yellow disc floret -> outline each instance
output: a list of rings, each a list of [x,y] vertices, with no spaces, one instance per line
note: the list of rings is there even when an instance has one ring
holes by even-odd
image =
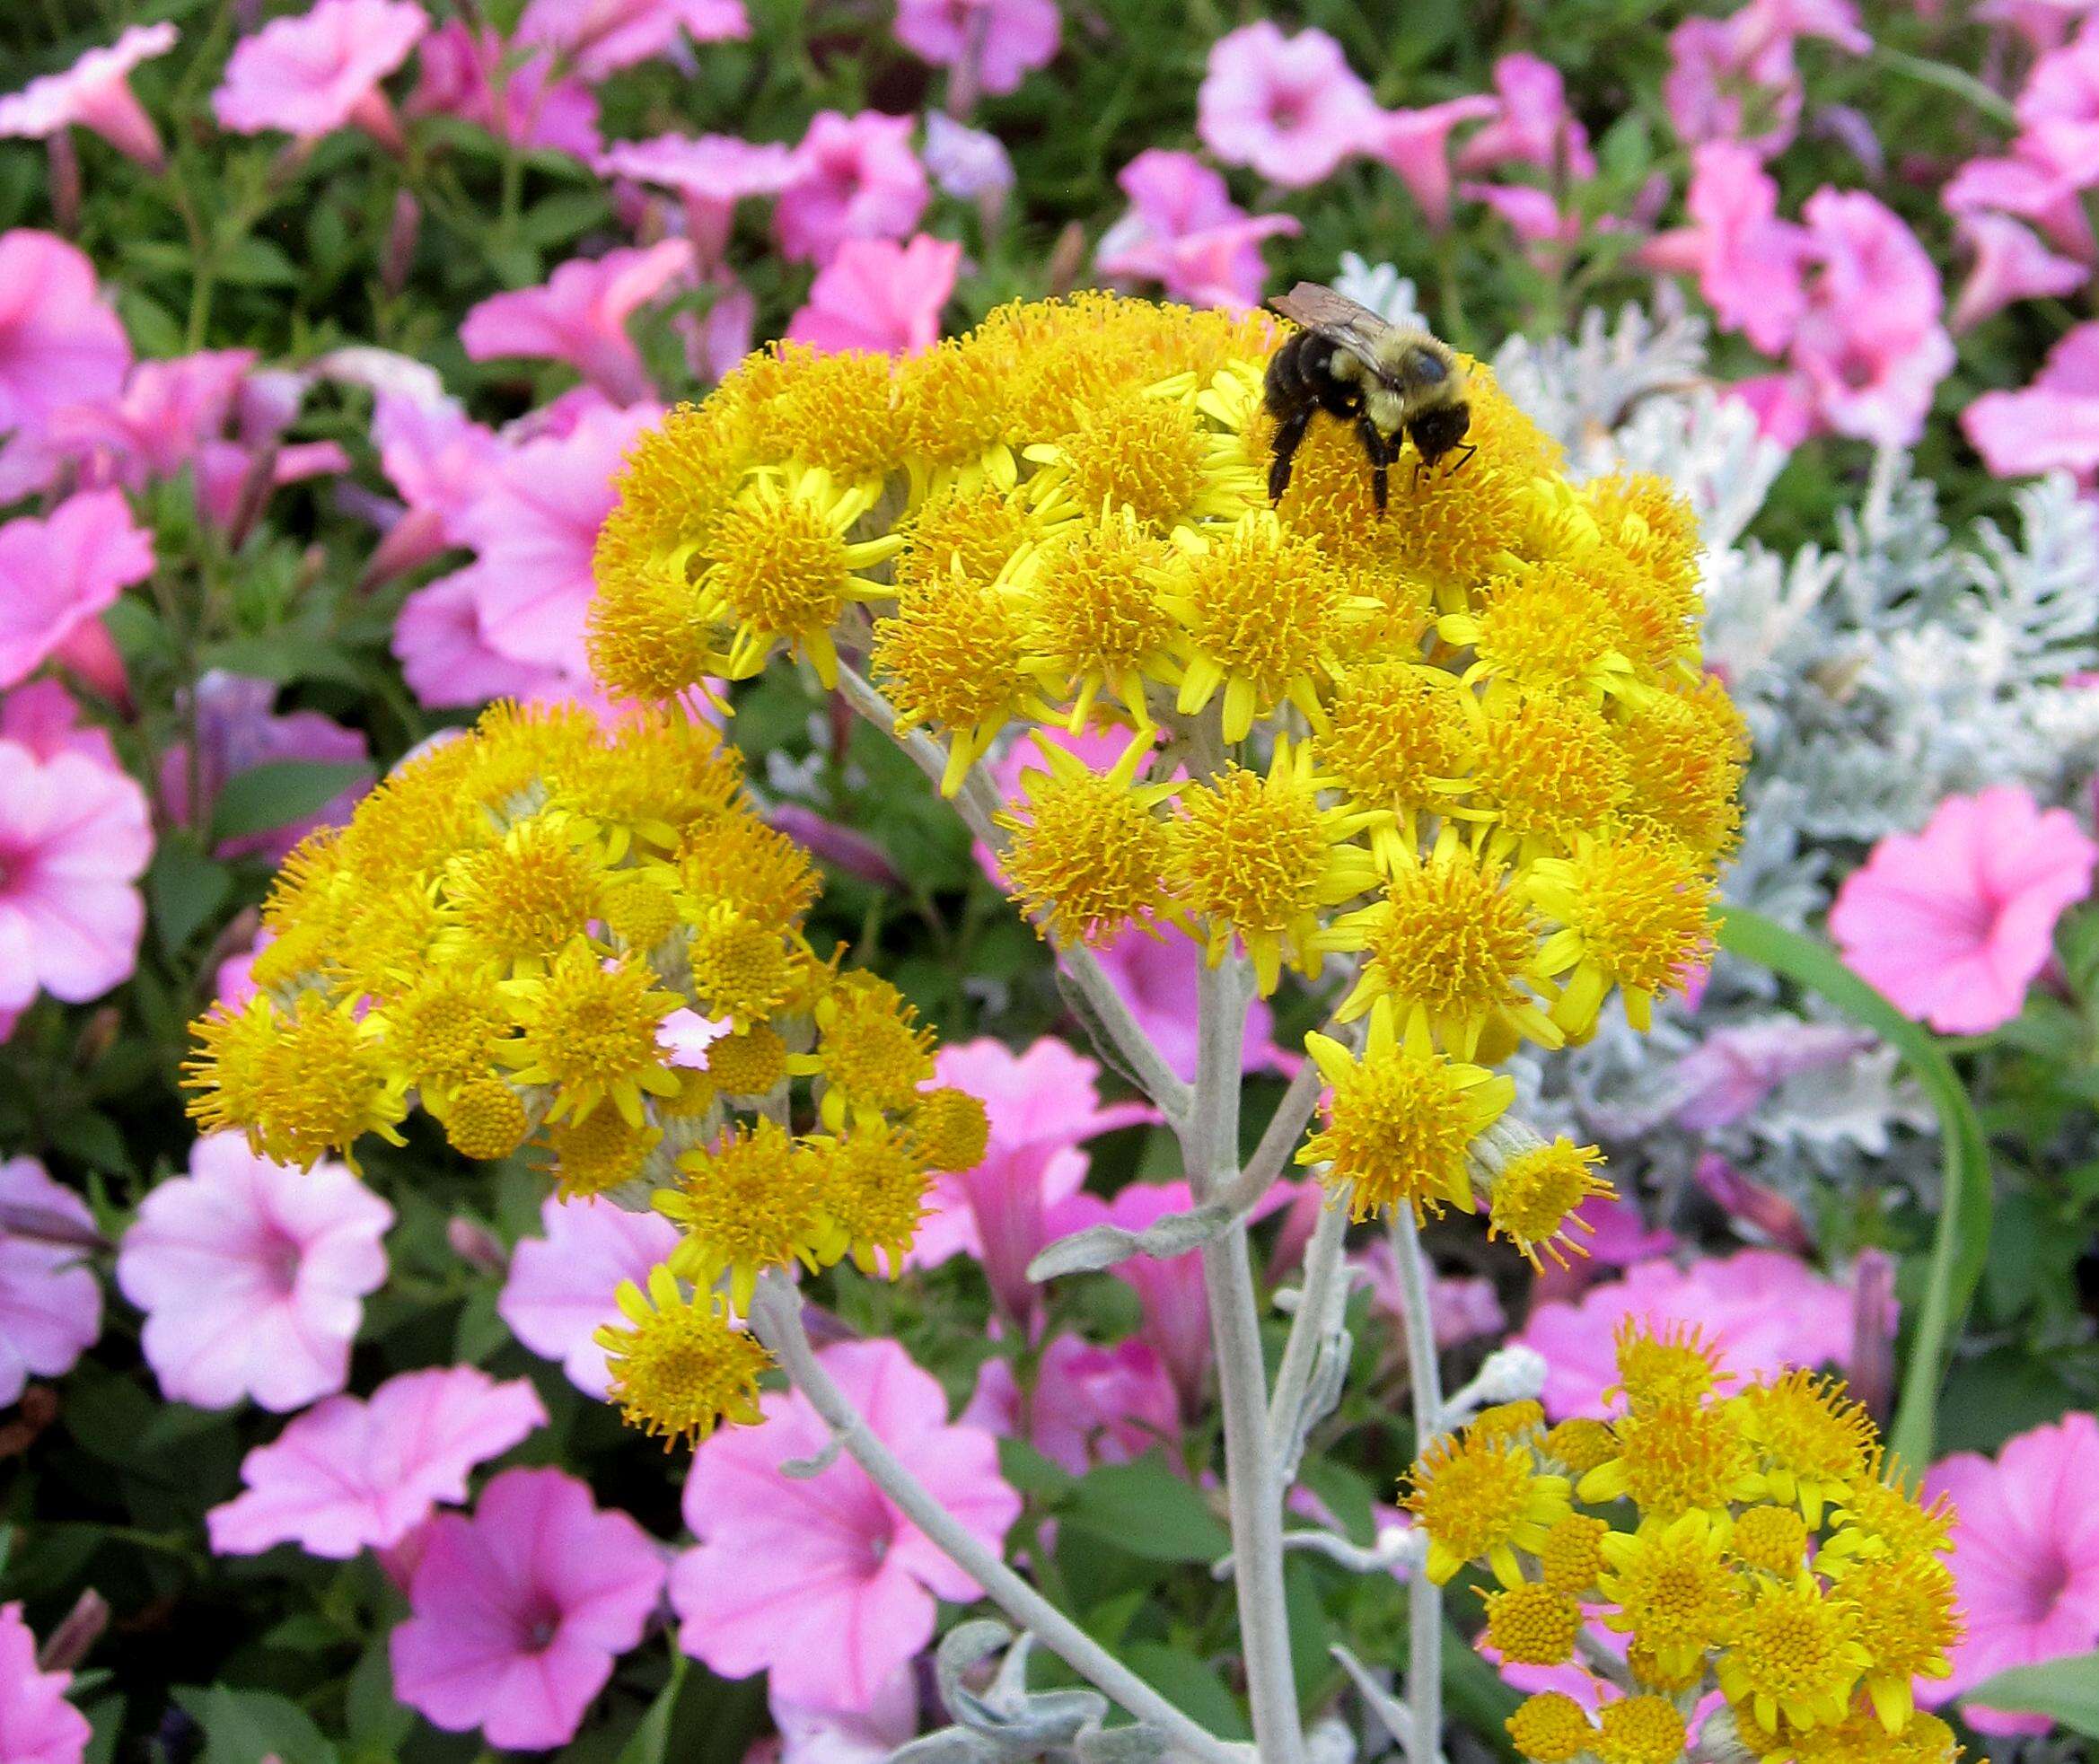
[[[668,1268],[651,1269],[646,1294],[632,1281],[622,1282],[614,1295],[626,1323],[602,1326],[593,1338],[605,1351],[611,1397],[631,1424],[671,1444],[707,1438],[722,1421],[753,1425],[760,1419],[757,1380],[772,1362],[763,1347],[730,1321],[719,1298],[710,1294],[684,1295]]]

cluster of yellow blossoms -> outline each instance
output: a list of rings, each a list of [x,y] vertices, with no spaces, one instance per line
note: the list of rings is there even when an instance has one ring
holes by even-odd
[[[1003,736],[1032,732],[1040,756],[998,817],[1011,891],[1046,936],[1098,943],[1130,926],[1197,938],[1213,961],[1241,944],[1266,996],[1287,966],[1315,978],[1329,955],[1359,964],[1339,1019],[1373,1018],[1361,1058],[1328,1038],[1312,1045],[1336,1089],[1327,1130],[1307,1153],[1358,1207],[1474,1206],[1464,1147],[1510,1101],[1489,1069],[1526,1040],[1547,1049],[1589,1035],[1614,988],[1635,1024],[1708,958],[1714,865],[1734,839],[1746,735],[1722,688],[1699,666],[1696,518],[1662,478],[1634,473],[1570,484],[1558,448],[1472,364],[1469,458],[1460,470],[1396,470],[1389,513],[1377,513],[1362,445],[1343,424],[1315,420],[1278,506],[1265,492],[1275,421],[1262,408],[1265,364],[1286,332],[1278,320],[1089,294],[1001,308],[973,332],[901,361],[777,346],[637,443],[598,547],[591,653],[609,690],[664,703],[756,673],[784,650],[836,684],[844,652],[886,697],[898,732],[943,742],[948,793]],[[1530,1254],[1596,1182],[1594,1150],[1564,1145],[1530,1162],[1499,1224]]]
[[[496,706],[468,732],[412,756],[363,801],[347,826],[311,835],[286,861],[262,912],[270,937],[253,965],[258,996],[198,1023],[191,1111],[208,1128],[242,1129],[260,1154],[303,1166],[373,1132],[390,1141],[417,1102],[466,1156],[494,1160],[532,1147],[565,1196],[653,1204],[684,1231],[667,1268],[620,1296],[631,1327],[605,1331],[618,1396],[634,1420],[669,1437],[707,1434],[720,1417],[753,1421],[764,1353],[734,1322],[766,1267],[895,1263],[914,1236],[932,1171],[970,1168],[984,1155],[987,1123],[980,1102],[931,1084],[933,1038],[891,984],[816,954],[803,929],[819,884],[804,851],[760,819],[742,794],[739,759],[707,724],[670,712],[638,715],[607,731],[582,709]],[[792,1131],[795,1079],[807,1081],[809,1131]]]
[[[1436,1442],[1414,1466],[1405,1502],[1429,1540],[1426,1573],[1441,1584],[1469,1563],[1488,1570],[1485,1641],[1509,1664],[1580,1667],[1595,1675],[1604,1697],[1595,1721],[1565,1692],[1533,1695],[1507,1723],[1517,1750],[1540,1764],[1676,1764],[1698,1707],[1716,1691],[1724,1701],[1705,1714],[1700,1755],[1761,1759],[1767,1764],[1949,1764],[1960,1754],[1947,1725],[1914,1707],[1914,1677],[1945,1677],[1961,1628],[1946,1555],[1952,1514],[1944,1503],[1923,1505],[1883,1454],[1873,1422],[1839,1382],[1796,1371],[1740,1389],[1695,1331],[1653,1332],[1627,1324],[1618,1337],[1616,1417],[1547,1423],[1535,1402],[1484,1410],[1462,1434]]]

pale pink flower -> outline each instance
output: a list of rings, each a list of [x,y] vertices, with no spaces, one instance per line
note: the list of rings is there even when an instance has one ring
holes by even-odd
[[[1753,153],[1737,144],[1716,141],[1696,149],[1686,204],[1693,221],[1694,261],[1701,291],[1724,327],[1741,329],[1755,347],[1770,355],[1784,349],[1807,304],[1804,274],[1810,250],[1802,228],[1777,218],[1778,189]]]
[[[991,1128],[986,1157],[972,1172],[939,1173],[927,1197],[927,1212],[907,1258],[911,1264],[925,1268],[962,1253],[979,1259],[995,1298],[1009,1319],[1023,1323],[1035,1314],[1041,1294],[1025,1275],[1028,1262],[1050,1240],[1048,1210],[1076,1194],[1085,1180],[1089,1162],[1079,1142],[1121,1127],[1157,1119],[1156,1111],[1142,1102],[1100,1103],[1098,1064],[1052,1038],[1041,1038],[1018,1056],[989,1038],[944,1045],[935,1056],[935,1082],[977,1096],[986,1106]]]
[[[1139,1335],[1165,1367],[1180,1402],[1180,1414],[1191,1418],[1200,1414],[1211,1354],[1208,1312],[1199,1250],[1164,1258],[1137,1254],[1116,1264],[1111,1271],[1137,1292],[1143,1308]],[[1090,1193],[1076,1193],[1054,1210],[1050,1235],[1054,1238],[1104,1223],[1137,1233],[1167,1215],[1188,1212],[1196,1203],[1187,1181],[1129,1183],[1106,1202]],[[1285,1205],[1290,1195],[1279,1187],[1271,1189],[1253,1216],[1259,1217]]]
[[[1436,1348],[1447,1349],[1485,1336],[1500,1334],[1507,1327],[1507,1318],[1491,1281],[1477,1276],[1454,1276],[1434,1273],[1429,1285],[1430,1314]],[[1405,1307],[1397,1262],[1390,1241],[1377,1235],[1347,1258],[1355,1277],[1369,1291],[1373,1311],[1382,1316],[1398,1341],[1405,1341]]]
[[[1717,141],[1732,141],[1766,159],[1783,149],[1794,137],[1804,102],[1804,89],[1788,55],[1783,58],[1783,78],[1776,83],[1761,83],[1747,68],[1735,20],[1693,16],[1682,21],[1669,34],[1672,65],[1661,85],[1664,102],[1678,137],[1690,147]],[[1746,131],[1752,110],[1766,124],[1753,135]]]
[[[514,36],[518,44],[541,44],[559,51],[583,79],[593,82],[677,48],[681,33],[697,43],[748,38],[751,28],[743,0],[530,0]]]
[[[93,1216],[81,1195],[52,1180],[36,1159],[24,1157],[0,1162],[0,1408],[18,1401],[30,1376],[54,1377],[66,1373],[101,1333],[102,1290],[84,1255],[98,1233]]]
[[[1829,916],[1830,930],[1848,964],[1887,995],[1900,1009],[1945,1033],[1980,1033],[1998,1028],[2019,1014],[2027,988],[2049,960],[2055,925],[2065,910],[2089,894],[2099,848],[2065,809],[2042,810],[2019,785],[1998,785],[1972,796],[1948,796],[1919,834],[1888,836],[1843,883]]]
[[[303,141],[317,139],[354,122],[388,146],[399,144],[399,129],[381,82],[402,66],[431,25],[427,14],[413,0],[321,0],[309,12],[294,16],[276,18],[236,44],[211,103],[221,127],[242,135],[279,130]]]
[[[2099,31],[2088,21],[2069,42],[2040,57],[2031,70],[2014,106],[2019,122],[2030,134],[2047,129],[2047,137],[2065,156],[2086,157],[2099,145]]]
[[[1480,93],[1418,109],[1394,110],[1380,114],[1365,137],[1364,151],[1392,170],[1408,187],[1431,228],[1439,233],[1449,225],[1453,189],[1453,167],[1449,136],[1458,126],[1497,114],[1497,101]]]
[[[98,286],[92,264],[76,247],[51,233],[20,228],[0,234],[0,505],[47,486],[60,463],[48,446],[48,429],[55,412],[75,402],[115,397],[132,357],[122,325]]]
[[[1972,1452],[1954,1454],[1932,1468],[1924,1482],[1924,1495],[1950,1496],[1956,1512],[1952,1565],[1966,1620],[1966,1637],[1950,1652],[1951,1678],[1919,1681],[1919,1700],[1935,1705],[1961,1695],[2002,1671],[2089,1653],[2099,1642],[2099,1421],[2090,1413],[2074,1412],[2007,1441],[1994,1461]],[[1963,1716],[1980,1733],[2005,1734],[2045,1733],[2051,1725],[2046,1716],[2013,1714],[1963,1704]]]
[[[557,1469],[513,1469],[500,1473],[486,1486],[470,1517],[448,1513],[433,1519],[409,1586],[410,1617],[392,1631],[388,1646],[396,1696],[450,1733],[479,1730],[489,1746],[537,1751],[566,1743],[610,1675],[616,1656],[638,1645],[664,1584],[664,1567],[655,1542],[628,1514],[595,1506],[589,1486]]]
[[[1001,200],[1012,189],[1016,177],[1009,154],[995,135],[971,127],[936,110],[926,115],[923,155],[925,166],[936,186],[945,194],[962,200],[979,202]]]
[[[144,905],[136,885],[152,856],[153,838],[145,795],[126,773],[78,750],[58,751],[45,759],[12,740],[0,740],[0,1012],[23,1010],[40,988],[68,1003],[83,1003],[109,990],[133,972],[144,919]]]
[[[61,753],[75,754],[112,771],[121,771],[121,762],[107,729],[80,723],[80,706],[62,682],[48,676],[0,695],[0,740],[23,748],[40,762],[48,762]]]
[[[93,1732],[87,1717],[65,1699],[73,1675],[71,1672],[39,1670],[37,1640],[23,1619],[19,1601],[0,1606],[0,1756],[10,1764],[80,1764]]]
[[[96,491],[73,496],[44,519],[26,515],[0,526],[0,688],[13,686],[65,647],[117,601],[123,589],[150,576],[154,567],[152,536],[136,524],[123,496],[113,491]]]
[[[616,405],[654,395],[646,370],[626,326],[633,313],[660,298],[690,273],[694,259],[693,245],[682,239],[667,239],[647,248],[616,249],[595,259],[575,259],[557,267],[544,285],[503,292],[485,298],[469,311],[460,329],[460,339],[470,359],[483,361],[504,356],[540,357],[567,363]]]
[[[2020,38],[2036,53],[2045,53],[2059,45],[2075,27],[2085,21],[2089,12],[2089,0],[1985,0],[1974,9],[1975,19],[2002,25]]]
[[[1097,1347],[1072,1335],[1058,1335],[1041,1351],[1031,1403],[1023,1405],[1010,1361],[998,1356],[985,1361],[962,1421],[1001,1435],[1023,1437],[1044,1455],[1077,1477],[1097,1463],[1124,1463],[1177,1438],[1181,1426],[1175,1390],[1155,1352],[1136,1338],[1108,1347]]]
[[[609,1387],[604,1350],[593,1339],[595,1330],[619,1318],[614,1294],[621,1282],[630,1280],[646,1288],[649,1268],[667,1259],[680,1235],[667,1219],[653,1212],[629,1213],[604,1200],[565,1201],[550,1197],[541,1204],[542,1236],[522,1238],[515,1246],[496,1309],[522,1344],[543,1358],[559,1362],[572,1382],[587,1394],[602,1400]]]
[[[1726,390],[1726,396],[1744,405],[1754,416],[1761,434],[1789,452],[1818,430],[1818,412],[1814,389],[1805,374],[1790,371],[1751,377],[1732,382]]]
[[[1507,224],[1519,240],[1531,248],[1577,243],[1582,235],[1582,220],[1572,208],[1562,209],[1546,189],[1524,184],[1496,184],[1468,181],[1458,186],[1461,194],[1494,210]],[[1550,256],[1533,251],[1533,258]]]
[[[118,1286],[146,1316],[141,1344],[165,1398],[210,1409],[230,1408],[246,1397],[274,1412],[289,1412],[343,1388],[351,1344],[363,1318],[363,1298],[384,1282],[387,1262],[382,1239],[394,1211],[341,1164],[324,1160],[304,1172],[259,1157],[238,1134],[222,1132],[197,1141],[188,1176],[162,1182],[147,1194],[119,1249]]]
[[[824,263],[846,240],[855,238],[902,238],[913,233],[931,197],[926,172],[910,145],[911,119],[869,110],[851,116],[828,110],[815,115],[795,153],[794,177],[780,192],[773,220],[782,252],[792,260]]]
[[[1651,1327],[1697,1326],[1718,1347],[1728,1370],[1743,1382],[1796,1365],[1811,1368],[1848,1363],[1854,1338],[1852,1297],[1847,1288],[1817,1274],[1796,1259],[1774,1250],[1745,1249],[1727,1257],[1708,1257],[1682,1270],[1665,1259],[1638,1263],[1621,1279],[1594,1286],[1576,1302],[1538,1304],[1514,1340],[1541,1353],[1550,1366],[1541,1400],[1552,1419],[1610,1413],[1603,1391],[1617,1382],[1613,1335],[1622,1318]]]
[[[784,1698],[775,1689],[768,1696],[768,1708],[779,1733],[778,1764],[885,1764],[891,1752],[918,1734],[919,1702],[916,1674],[907,1662],[883,1681],[865,1710],[843,1710]]]
[[[496,31],[455,18],[444,21],[425,38],[418,55],[418,82],[403,109],[408,115],[450,114],[474,124],[514,145],[565,152],[587,162],[601,151],[597,100],[586,83],[574,77],[555,78],[556,55],[545,48],[522,52],[513,49]]]
[[[1016,91],[1025,75],[1048,64],[1056,55],[1060,35],[1060,17],[1056,0],[898,0],[895,31],[900,42],[924,60],[953,70],[972,66],[977,90],[995,96]]]
[[[382,387],[375,397],[372,430],[382,468],[411,512],[428,512],[437,519],[434,540],[464,545],[458,519],[476,497],[504,451],[496,434],[468,417],[457,401],[444,397],[426,398]]]
[[[1260,246],[1269,237],[1295,235],[1301,226],[1293,216],[1249,216],[1230,199],[1223,175],[1187,153],[1155,148],[1139,153],[1117,177],[1132,206],[1102,236],[1096,250],[1096,265],[1102,276],[1120,280],[1157,280],[1172,298],[1203,307],[1245,308],[1259,304],[1266,275]]]
[[[164,166],[164,151],[155,126],[129,87],[129,75],[138,65],[169,52],[179,39],[172,22],[127,27],[112,44],[87,50],[66,71],[35,79],[20,92],[0,99],[0,136],[44,139],[76,125],[98,133],[127,155],[157,172]]]
[[[1837,1024],[1809,1023],[1786,1014],[1718,1029],[1673,1066],[1668,1075],[1675,1122],[1697,1132],[1729,1128],[1752,1113],[1787,1079],[1838,1064],[1875,1045],[1874,1036]]]
[[[439,1504],[464,1504],[472,1470],[511,1449],[548,1419],[543,1406],[525,1379],[499,1383],[476,1366],[457,1365],[402,1373],[378,1386],[368,1401],[345,1395],[329,1397],[294,1418],[271,1444],[249,1451],[242,1463],[242,1494],[206,1513],[211,1549],[220,1555],[257,1554],[286,1541],[316,1557],[347,1559],[367,1548],[389,1548],[429,1518]]]
[[[2055,343],[2036,379],[2017,391],[1989,391],[1974,399],[1962,413],[1962,428],[1992,472],[2007,478],[2067,470],[2088,487],[2099,474],[2099,322],[2086,322],[2072,329]]]
[[[1585,128],[1568,105],[1563,77],[1552,65],[1527,53],[1513,53],[1497,58],[1492,75],[1498,104],[1497,115],[1472,136],[1458,155],[1458,170],[1468,173],[1489,169],[1515,161],[1581,180],[1594,176],[1596,167]]]
[[[1289,189],[1311,186],[1331,175],[1346,159],[1363,150],[1379,116],[1368,87],[1351,68],[1339,44],[1328,32],[1311,27],[1287,37],[1275,22],[1263,18],[1213,42],[1198,98],[1198,132],[1205,145],[1227,164],[1250,166],[1262,177]]]
[[[2028,226],[2008,216],[1983,211],[1961,216],[1956,230],[1972,253],[1974,262],[1955,302],[1949,326],[1957,336],[2016,302],[2029,298],[2064,295],[2079,288],[2091,277],[2090,267],[2051,251]]]
[[[1944,207],[1957,215],[1997,210],[2031,221],[2059,251],[2082,262],[2092,263],[2099,254],[2088,217],[2082,207],[2082,189],[2099,178],[2099,162],[2060,163],[2036,132],[2016,138],[2010,156],[1974,159],[1963,165],[1946,182],[1940,194]]]
[[[919,233],[901,246],[886,240],[849,240],[842,242],[814,279],[807,303],[791,317],[785,335],[827,353],[857,350],[895,355],[911,355],[932,345],[940,336],[940,313],[952,294],[962,256],[961,245]]]
[[[754,143],[734,136],[709,135],[694,137],[666,134],[648,140],[614,143],[600,159],[600,169],[607,174],[664,187],[677,193],[683,206],[687,237],[695,250],[698,271],[703,280],[733,285],[725,259],[737,206],[748,197],[777,196],[798,174],[795,151],[779,143]]]
[[[891,1673],[925,1646],[934,1634],[936,1599],[968,1604],[981,1596],[976,1584],[924,1536],[849,1457],[838,1456],[814,1477],[788,1477],[782,1465],[821,1453],[831,1435],[806,1398],[798,1391],[763,1395],[764,1426],[719,1431],[698,1446],[684,1493],[685,1516],[699,1544],[677,1561],[671,1576],[671,1602],[681,1619],[681,1646],[726,1678],[769,1669],[771,1690],[786,1698],[848,1710],[867,1710]],[[820,1362],[879,1438],[964,1528],[996,1552],[1023,1504],[998,1474],[995,1438],[976,1426],[949,1424],[942,1387],[892,1340],[872,1340],[830,1346]]]
[[[432,709],[478,706],[500,698],[531,698],[571,677],[559,670],[515,661],[496,652],[483,637],[480,619],[480,571],[471,566],[435,580],[408,595],[397,616],[390,645],[417,702]]]
[[[170,478],[193,463],[204,445],[221,437],[233,419],[242,385],[257,364],[256,353],[248,349],[202,350],[179,356],[139,361],[131,370],[119,394],[110,399],[77,402],[56,413],[51,424],[52,441],[80,462],[84,475],[92,481],[140,488],[154,479]]]

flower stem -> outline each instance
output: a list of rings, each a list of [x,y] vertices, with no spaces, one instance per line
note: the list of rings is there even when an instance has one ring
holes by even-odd
[[[1348,1196],[1345,1192],[1327,1198],[1305,1251],[1299,1301],[1278,1369],[1268,1424],[1270,1453],[1278,1481],[1274,1497],[1279,1502],[1287,1494],[1287,1475],[1301,1449],[1304,1434],[1314,1418],[1304,1412],[1322,1345],[1340,1313],[1335,1288],[1343,1280],[1343,1249],[1349,1212]]]
[[[749,1315],[752,1330],[775,1357],[794,1386],[805,1395],[839,1444],[935,1546],[972,1576],[994,1602],[1077,1672],[1137,1719],[1161,1731],[1172,1749],[1207,1764],[1250,1764],[1244,1750],[1208,1733],[1099,1646],[948,1512],[881,1441],[821,1366],[802,1326],[802,1297],[792,1278],[776,1270],[762,1276]]]
[[[1421,1250],[1418,1226],[1410,1207],[1402,1203],[1394,1212],[1389,1232],[1401,1283],[1418,1455],[1426,1450],[1439,1429],[1443,1403],[1426,1261]],[[1440,1759],[1443,1617],[1441,1590],[1423,1572],[1409,1581],[1410,1636],[1407,1701],[1413,1725],[1404,1750],[1410,1764],[1437,1764]]]

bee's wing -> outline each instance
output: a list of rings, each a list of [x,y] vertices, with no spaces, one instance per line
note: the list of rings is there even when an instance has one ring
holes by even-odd
[[[1374,311],[1323,285],[1300,281],[1287,295],[1275,296],[1269,303],[1285,316],[1309,329],[1322,333],[1361,356],[1374,362],[1374,352],[1379,340],[1392,330],[1391,323]]]

